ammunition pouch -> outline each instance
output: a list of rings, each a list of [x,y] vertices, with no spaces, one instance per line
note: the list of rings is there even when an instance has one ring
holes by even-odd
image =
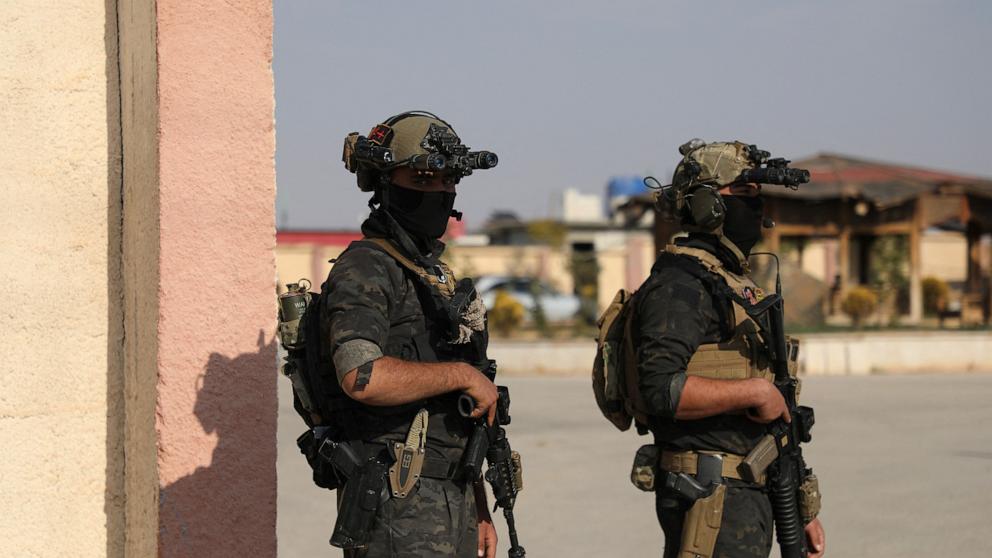
[[[331,463],[321,456],[320,448],[324,438],[323,433],[315,433],[315,429],[308,429],[296,439],[297,446],[306,459],[312,470],[313,476],[313,481],[317,486],[331,490],[338,488],[341,484],[341,480]]]
[[[652,444],[641,446],[636,452],[631,472],[631,481],[634,486],[643,491],[652,492],[656,490],[661,477],[659,469],[660,454],[661,450],[659,446]]]
[[[799,493],[800,497],[799,499],[800,511],[804,524],[807,524],[816,518],[821,508],[821,495],[818,484],[818,480],[815,475],[809,474],[800,486]]]

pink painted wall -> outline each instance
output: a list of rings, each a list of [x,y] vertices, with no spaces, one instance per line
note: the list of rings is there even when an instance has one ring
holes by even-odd
[[[274,116],[271,0],[220,2],[213,0],[157,0],[160,194],[160,278],[157,418],[159,493],[159,556],[275,557],[277,380],[274,332],[275,319]]]

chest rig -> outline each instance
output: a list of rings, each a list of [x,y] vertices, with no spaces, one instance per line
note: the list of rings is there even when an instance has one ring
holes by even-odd
[[[358,242],[367,245],[386,253],[402,267],[405,274],[413,284],[425,318],[425,335],[413,340],[417,347],[419,361],[426,362],[449,360],[463,360],[474,363],[485,359],[487,340],[485,333],[485,312],[472,305],[476,296],[473,283],[470,279],[457,280],[448,265],[438,259],[431,262],[418,262],[408,257],[390,240],[383,238],[366,238]]]
[[[744,308],[744,304],[757,304],[764,296],[764,292],[746,274],[736,274],[727,269],[717,256],[705,250],[686,246],[668,245],[664,252],[690,258],[710,276],[704,276],[686,266],[679,266],[706,282],[712,293],[722,300],[728,311],[724,312],[724,341],[700,345],[687,364],[686,374],[715,379],[733,379],[764,378],[771,381],[774,377],[758,324],[750,318]],[[787,338],[790,348],[789,373],[795,378],[797,371],[798,339]]]

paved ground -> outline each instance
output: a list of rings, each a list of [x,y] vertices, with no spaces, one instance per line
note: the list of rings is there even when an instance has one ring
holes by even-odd
[[[825,494],[823,518],[828,538],[828,557],[992,557],[992,533],[986,520],[992,498],[992,375],[813,377],[804,383],[804,400],[818,411],[813,443],[807,448],[808,461],[815,467]],[[517,515],[521,540],[531,557],[659,557],[663,538],[654,517],[652,496],[635,490],[628,482],[629,464],[642,439],[633,434],[617,432],[599,416],[586,379],[538,378],[506,378],[513,398],[513,424],[508,428],[514,448],[523,453],[526,487],[517,504]],[[310,485],[309,470],[293,444],[301,425],[291,408],[287,381],[281,381],[278,523],[279,551],[281,557],[341,556],[326,543],[334,522],[334,495]]]

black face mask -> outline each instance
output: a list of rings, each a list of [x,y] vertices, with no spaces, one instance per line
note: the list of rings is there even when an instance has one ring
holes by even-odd
[[[386,208],[394,219],[409,233],[417,239],[428,241],[438,239],[444,234],[454,205],[455,193],[442,191],[434,192],[425,192],[390,184],[388,188],[388,201]]]
[[[762,238],[761,234],[763,213],[763,199],[758,196],[752,197],[728,195],[722,197],[726,207],[726,214],[724,219],[723,228],[724,235],[739,248],[744,255],[748,256],[751,250]]]

